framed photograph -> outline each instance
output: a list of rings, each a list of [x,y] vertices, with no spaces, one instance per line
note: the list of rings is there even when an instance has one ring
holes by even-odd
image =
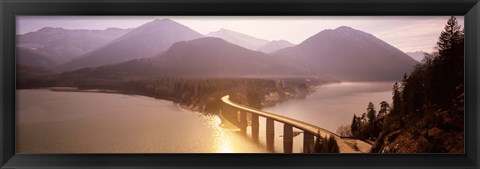
[[[478,18],[480,14],[478,0],[407,1],[403,0],[379,1],[259,1],[163,1],[145,0],[81,1],[77,0],[59,1],[1,1],[1,65],[0,168],[125,168],[423,168],[479,168],[478,72],[480,32]]]

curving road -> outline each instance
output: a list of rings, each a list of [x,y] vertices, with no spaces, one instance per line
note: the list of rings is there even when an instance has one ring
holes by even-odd
[[[322,137],[333,137],[335,138],[340,149],[340,153],[361,153],[357,150],[353,147],[356,141],[364,142],[362,141],[349,138],[343,138],[335,133],[320,127],[304,122],[294,119],[276,114],[262,111],[246,106],[238,104],[233,102],[229,99],[229,95],[225,96],[220,99],[226,104],[239,109],[262,116],[262,117],[274,119],[276,121],[289,124],[293,126],[306,132],[312,133],[313,135],[317,135],[319,132]]]

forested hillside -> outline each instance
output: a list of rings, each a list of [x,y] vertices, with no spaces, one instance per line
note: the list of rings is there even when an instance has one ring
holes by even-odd
[[[382,101],[380,110],[377,115],[373,102],[369,104],[366,113],[359,117],[354,116],[350,128],[352,136],[372,141],[375,141],[371,151],[377,153],[448,152],[453,152],[460,153],[464,152],[464,32],[459,25],[455,17],[451,17],[448,21],[438,40],[436,47],[437,51],[431,54],[427,54],[421,63],[416,66],[411,74],[405,74],[403,80],[399,83],[394,83],[392,94],[393,103],[391,105]]]

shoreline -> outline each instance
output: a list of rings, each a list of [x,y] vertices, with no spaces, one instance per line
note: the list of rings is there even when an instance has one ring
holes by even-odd
[[[116,90],[104,89],[80,89],[76,87],[46,87],[48,88],[28,89],[15,89],[18,90],[46,90],[56,92],[70,92],[89,93],[99,93],[114,94],[118,94],[130,96],[136,96],[147,97],[156,100],[162,100],[172,102],[172,103],[177,105],[177,106],[181,111],[186,110],[198,113],[202,113],[201,112],[194,108],[192,108],[187,105],[183,105],[179,103],[175,100],[171,100],[167,98],[157,98],[150,96],[138,94],[130,94],[121,92]]]
[[[79,92],[96,93],[107,93],[122,94],[126,94],[115,90],[105,89],[80,89],[76,87],[46,87],[48,88],[43,88],[41,89],[46,89],[51,91],[60,92]],[[128,95],[127,93],[126,95]]]
[[[56,86],[56,87],[32,88],[30,89],[37,90],[47,90],[57,92],[71,92],[94,93],[118,94],[126,95],[131,96],[138,96],[151,98],[157,100],[162,100],[169,101],[177,105],[179,109],[189,110],[190,111],[199,113],[203,113],[198,106],[196,106],[181,104],[179,100],[173,98],[163,97],[162,98],[141,94],[127,93],[116,90],[108,89],[81,89],[77,87]],[[310,94],[315,92],[318,88],[334,84],[341,84],[346,82],[335,81],[327,82],[321,83],[312,87],[309,92],[300,93],[288,99],[282,100],[276,99],[272,99],[271,96],[266,95],[264,104],[261,109],[269,108],[286,101],[299,99],[307,97]],[[15,89],[18,90],[29,90],[27,89]],[[216,113],[211,113],[214,114]]]
[[[151,96],[141,95],[128,94],[120,92],[115,90],[103,89],[81,89],[74,87],[47,87],[49,88],[29,89],[17,89],[20,90],[46,90],[56,92],[72,92],[93,93],[100,93],[115,94],[119,94],[131,96],[136,96],[147,97],[155,100],[159,100],[168,101],[176,105],[179,110],[182,111],[189,111],[195,113],[204,114],[195,108],[193,108],[187,105],[183,105],[179,103],[172,100],[165,99],[152,97]],[[221,114],[211,114],[217,116],[221,119],[221,122],[220,127],[233,131],[239,131],[238,127],[237,127],[230,122],[220,113]]]
[[[106,89],[81,89],[74,87],[46,87],[48,88],[43,88],[33,89],[36,90],[41,89],[57,92],[74,92],[95,93],[100,93],[119,94],[123,95],[136,96],[147,97],[152,99],[159,100],[169,101],[174,104],[181,111],[188,111],[203,114],[205,114],[198,110],[198,106],[195,106],[183,105],[179,103],[169,99],[157,98],[149,96],[137,94],[131,94],[123,93],[119,91]],[[221,122],[220,127],[221,127],[228,130],[237,131],[238,129],[232,124],[228,122],[230,121],[225,121],[226,119],[221,113],[219,114],[212,113],[212,115],[218,116],[221,120]],[[340,83],[326,83],[328,84],[323,84],[315,86],[314,89],[317,91],[318,87],[331,85],[334,84],[342,84]],[[357,151],[361,152],[366,152],[364,151],[368,149],[364,146],[359,146],[359,148],[362,149]],[[357,145],[359,143],[355,142],[352,142],[353,145]],[[281,103],[283,102],[281,101],[276,103],[276,104]],[[298,97],[294,97],[295,100]],[[309,94],[305,94],[307,95],[311,94],[310,92]],[[23,89],[18,89],[21,90]]]

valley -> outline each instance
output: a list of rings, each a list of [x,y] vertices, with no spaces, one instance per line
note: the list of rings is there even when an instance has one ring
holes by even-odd
[[[240,136],[237,124],[242,120],[251,130],[254,116],[250,115],[243,117],[242,110],[234,111],[225,107],[221,98],[228,95],[232,102],[258,110],[263,110],[310,123],[337,133],[348,140],[355,152],[367,153],[372,152],[388,153],[393,152],[461,152],[461,146],[452,146],[452,140],[446,140],[446,146],[392,148],[393,143],[412,144],[416,141],[442,143],[439,134],[463,139],[461,124],[463,96],[461,83],[463,32],[453,23],[455,46],[437,46],[448,44],[447,38],[440,41],[433,52],[407,52],[382,39],[382,33],[365,31],[365,27],[356,28],[347,24],[324,29],[305,27],[304,31],[315,32],[301,41],[293,41],[285,36],[273,38],[262,38],[241,31],[254,32],[246,27],[233,28],[228,24],[224,27],[206,30],[193,23],[192,18],[179,21],[167,18],[156,18],[132,27],[111,27],[104,29],[71,29],[56,27],[44,27],[35,31],[17,35],[16,58],[16,87],[20,100],[21,119],[20,146],[16,148],[24,152],[186,152],[281,152],[286,139],[282,133],[289,127],[275,122],[275,130],[260,130],[260,140],[266,140],[268,132],[274,132],[275,148],[264,149],[267,143],[263,141],[249,142],[253,133],[245,132]],[[295,153],[335,153],[339,151],[336,139],[316,135],[308,152],[302,146],[304,131],[294,129],[292,141]],[[137,136],[151,141],[129,138],[114,145],[106,145],[100,138],[111,140],[122,135],[123,129],[129,137]],[[44,138],[35,132],[46,133],[51,131],[65,138],[54,141]],[[162,137],[175,130],[190,130],[174,134],[163,142]],[[279,35],[300,33],[271,29]],[[75,139],[85,140],[85,145],[75,147]],[[93,138],[82,138],[70,132],[78,132]],[[412,128],[405,125],[423,126],[429,129]],[[129,117],[133,121],[131,126],[115,127],[129,123]],[[435,119],[428,118],[423,114],[435,114]],[[269,122],[262,119],[259,125],[266,126]],[[381,109],[376,113],[375,104],[381,104]],[[175,122],[181,123],[182,127],[175,128]],[[452,92],[446,92],[442,87],[448,87]],[[83,129],[78,129],[83,125],[92,125]],[[176,146],[175,139],[183,140]],[[97,132],[93,132],[94,128],[102,128]],[[61,148],[55,149],[56,143]]]

